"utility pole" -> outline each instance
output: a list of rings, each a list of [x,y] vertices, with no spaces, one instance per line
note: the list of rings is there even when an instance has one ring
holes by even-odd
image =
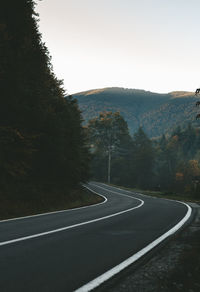
[[[110,184],[111,169],[111,147],[109,144],[108,153],[108,184]]]

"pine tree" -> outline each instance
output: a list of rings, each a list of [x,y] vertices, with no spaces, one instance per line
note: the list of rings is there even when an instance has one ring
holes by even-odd
[[[54,75],[48,50],[43,42],[38,29],[38,20],[34,10],[35,3],[31,0],[25,0],[9,1],[3,0],[1,4],[0,15],[0,95],[1,99],[0,114],[0,125],[5,137],[5,129],[7,129],[6,134],[9,139],[16,133],[15,137],[22,137],[24,147],[22,151],[27,154],[15,158],[23,162],[15,164],[22,168],[18,173],[18,178],[27,177],[32,180],[38,181],[42,183],[49,181],[63,183],[71,187],[88,178],[88,152],[86,147],[84,134],[81,126],[82,118],[76,102],[72,97],[65,97],[65,92],[63,88],[62,81],[58,80]],[[0,142],[4,147],[0,147],[0,157],[5,155],[6,142],[0,139]],[[14,145],[10,149],[10,153],[15,152]],[[13,172],[9,171],[9,175]]]
[[[132,174],[133,184],[134,184],[139,187],[144,188],[148,188],[152,186],[153,171],[154,161],[155,156],[153,147],[152,142],[147,136],[141,127],[140,127],[136,133],[135,132],[133,141],[132,164]]]

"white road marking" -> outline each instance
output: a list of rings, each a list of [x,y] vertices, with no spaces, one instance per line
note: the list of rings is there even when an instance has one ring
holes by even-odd
[[[110,188],[105,188],[101,186],[97,185],[94,183],[90,183],[90,185],[94,186],[107,191],[114,193],[118,195],[126,196],[127,197],[138,200],[142,201],[142,200],[132,196],[125,194],[124,194],[117,192],[114,191],[109,189]],[[125,192],[123,191],[128,192],[132,194],[133,194],[133,192],[127,191],[119,188],[113,187],[111,188],[115,188],[119,190]],[[139,193],[135,193],[135,194],[139,195],[137,194],[141,195]],[[105,185],[106,187],[106,184],[102,184]]]
[[[144,201],[140,199],[132,197],[127,195],[123,195],[119,193],[109,190],[109,192],[119,194],[117,195],[126,196],[132,198],[132,199],[140,201],[140,203],[139,205],[113,214],[98,218],[87,221],[69,226],[64,227],[53,230],[40,233],[28,236],[18,238],[2,242],[0,242],[0,246],[2,246],[18,242],[35,238],[51,234],[63,231],[77,227],[96,222],[114,217],[131,211],[135,209],[140,208],[144,203]],[[88,187],[87,188],[94,193],[103,196]],[[106,196],[105,199],[107,200]]]
[[[135,191],[130,191],[125,189],[121,189],[121,188],[114,186],[110,186],[113,188],[124,192],[124,191],[128,193],[138,195],[149,198],[149,196],[147,195],[145,195],[141,193],[139,193]],[[101,183],[102,185],[107,186],[105,183]],[[151,198],[156,198],[157,200],[157,197],[152,197],[151,195]],[[108,190],[107,188],[106,190]]]
[[[12,221],[17,220],[32,218],[36,217],[49,215],[54,214],[63,213],[65,212],[74,211],[87,208],[95,207],[99,205],[103,204],[107,202],[107,198],[104,196],[100,194],[97,194],[105,199],[104,200],[104,201],[100,203],[90,205],[74,208],[68,209],[57,211],[43,213],[32,215],[20,217],[8,219],[2,220],[0,220],[0,224],[4,222]],[[89,188],[88,187],[84,185],[85,188]]]
[[[77,292],[88,292],[96,288],[114,276],[127,267],[135,262],[140,258],[150,251],[168,237],[172,235],[180,229],[186,222],[190,217],[192,212],[192,211],[191,207],[187,204],[182,202],[177,201],[175,201],[185,205],[188,209],[186,214],[183,219],[172,228],[142,249],[118,265],[114,267],[98,277],[83,286],[76,290],[74,291]]]

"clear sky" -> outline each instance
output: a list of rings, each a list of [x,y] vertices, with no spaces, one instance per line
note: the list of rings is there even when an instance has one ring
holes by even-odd
[[[46,44],[52,57],[52,62],[56,76],[64,81],[65,89],[69,94],[86,90],[113,86],[148,90],[163,93],[178,90],[194,91],[200,84],[200,0],[45,0],[37,1],[36,11],[41,15],[39,25],[43,40]]]

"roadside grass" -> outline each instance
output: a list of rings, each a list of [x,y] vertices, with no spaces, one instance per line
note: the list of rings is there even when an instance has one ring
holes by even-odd
[[[196,204],[200,203],[200,198],[193,197],[192,195],[186,194],[182,194],[166,192],[156,191],[148,190],[144,190],[136,188],[132,188],[121,186],[110,184],[113,186],[121,188],[125,190],[132,191],[134,192],[143,194],[149,196],[160,198],[164,198],[168,199],[182,201],[187,202],[198,203]]]
[[[189,228],[179,236],[176,237],[175,242],[179,248],[183,245],[183,249],[179,256],[179,260],[173,268],[173,269],[168,272],[159,285],[165,289],[160,291],[167,291],[174,292],[179,291],[183,292],[194,291],[192,292],[200,291],[200,243],[200,221],[195,220]],[[198,216],[200,219],[200,211],[198,211]]]
[[[200,271],[200,248],[199,244],[200,240],[200,232],[196,233],[187,240],[189,246],[185,247],[184,251],[181,255],[179,260],[179,264],[175,267],[173,271],[172,270],[168,279],[165,284],[168,289],[169,287],[169,291],[180,291],[184,292],[191,291],[200,291],[200,277],[199,279]]]
[[[81,207],[96,204],[101,202],[105,199],[97,195],[92,193],[83,187],[79,187],[79,188],[69,191],[65,193],[60,190],[56,191],[52,191],[48,194],[43,194],[40,196],[32,196],[28,197],[28,196],[17,197],[12,196],[12,197],[7,196],[0,193],[0,220],[20,217],[39,214],[42,213],[51,212]]]

